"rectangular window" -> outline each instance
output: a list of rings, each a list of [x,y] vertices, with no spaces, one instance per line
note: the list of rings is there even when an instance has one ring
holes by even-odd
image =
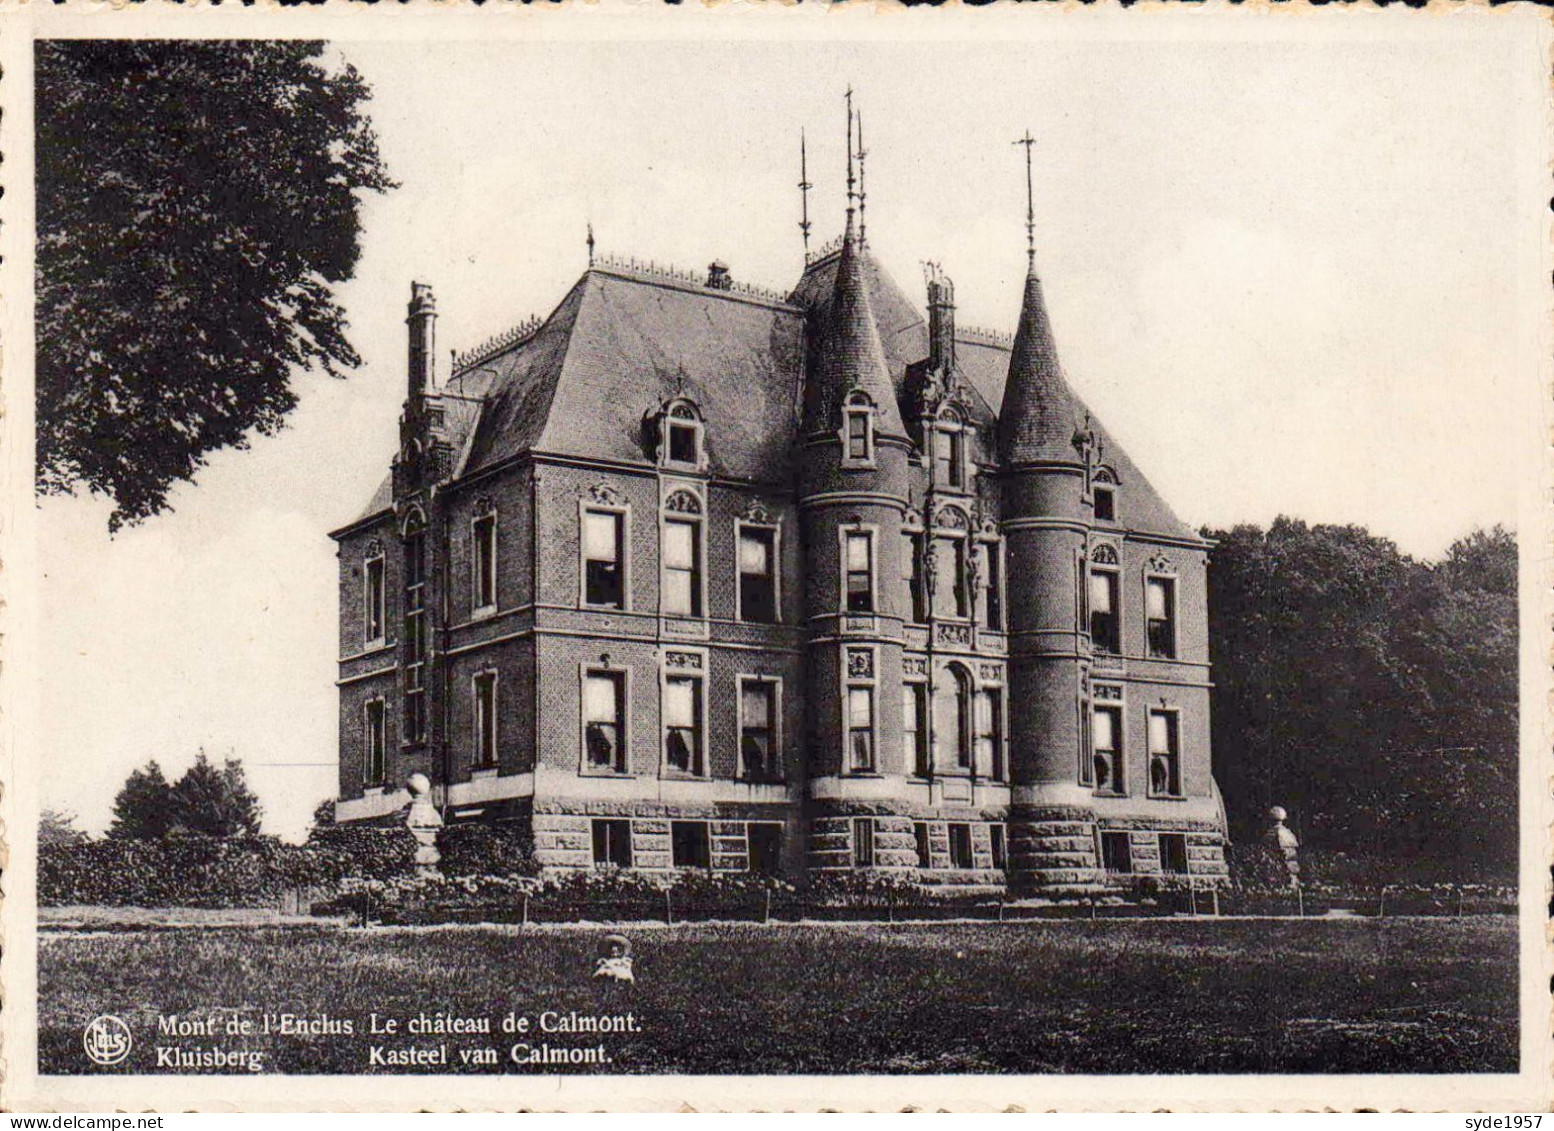
[[[778,765],[775,729],[776,719],[776,684],[766,680],[747,679],[740,682],[740,763],[744,777],[754,781],[777,781],[781,776]]]
[[[378,785],[384,783],[386,772],[386,718],[385,705],[383,699],[375,699],[364,703],[364,782],[368,785]]]
[[[476,519],[472,525],[473,557],[473,604],[477,610],[496,606],[496,520],[494,515],[487,515]]]
[[[671,826],[672,857],[673,867],[711,869],[709,824],[703,821],[672,821]]]
[[[1159,850],[1163,871],[1168,874],[1183,875],[1189,873],[1186,838],[1185,834],[1175,833],[1161,833],[1159,837]]]
[[[914,823],[913,828],[918,868],[931,868],[931,850],[930,827],[927,822],[919,821]]]
[[[1120,619],[1118,613],[1118,579],[1115,571],[1092,569],[1089,577],[1090,633],[1095,651],[1115,654],[1120,653]]]
[[[591,606],[624,608],[624,546],[623,539],[624,515],[615,512],[587,511],[584,516],[583,538],[585,566],[585,603]]]
[[[425,532],[417,531],[407,535],[404,542],[405,597],[403,634],[404,740],[413,745],[425,742],[427,720],[425,675],[428,635],[426,619],[425,566]]]
[[[905,757],[904,764],[911,767],[915,777],[928,777],[932,773],[930,737],[928,721],[928,690],[926,684],[918,683],[903,684],[903,750]]]
[[[739,541],[739,591],[740,619],[748,622],[777,623],[775,539],[775,531],[768,529],[741,527]]]
[[[1004,870],[1008,867],[1006,832],[1004,826],[995,824],[989,827],[990,837],[992,864],[995,869]]]
[[[669,767],[687,774],[699,776],[703,773],[701,711],[701,679],[689,677],[669,677],[664,685],[663,708],[665,735],[665,755]]]
[[[1115,500],[1113,488],[1097,486],[1094,490],[1094,512],[1096,520],[1109,522],[1115,520]]]
[[[585,762],[588,769],[621,773],[627,772],[623,722],[625,714],[625,673],[591,671],[585,675],[583,689],[583,711]]]
[[[1108,873],[1127,874],[1132,872],[1131,847],[1129,834],[1125,832],[1102,832],[1100,835],[1103,867]]]
[[[1146,580],[1146,613],[1148,654],[1152,657],[1165,658],[1175,658],[1176,652],[1175,631],[1175,582],[1170,578],[1151,577]]]
[[[848,749],[848,768],[855,772],[871,772],[875,769],[873,723],[873,688],[864,686],[848,687],[847,696]]]
[[[987,628],[998,631],[1003,629],[1003,619],[1001,573],[1001,543],[987,543],[982,546],[984,568],[983,573],[984,623]]]
[[[474,714],[474,765],[478,767],[488,767],[497,765],[497,675],[493,672],[484,672],[475,676],[473,682]]]
[[[674,615],[701,616],[701,580],[699,523],[678,519],[669,519],[664,522],[663,569],[664,583],[663,612]]]
[[[1094,708],[1092,723],[1092,749],[1093,781],[1097,791],[1118,794],[1123,792],[1121,748],[1122,714],[1120,708],[1107,706]]]
[[[386,629],[386,607],[385,562],[382,556],[367,560],[364,569],[365,595],[365,638],[368,644],[384,640]]]
[[[868,532],[849,532],[845,539],[846,600],[848,612],[869,613],[874,611],[872,538]]]
[[[1164,796],[1181,796],[1178,714],[1173,711],[1150,711],[1148,726],[1150,794]]]
[[[964,485],[964,462],[962,458],[963,442],[961,432],[940,429],[935,432],[934,448],[935,468],[935,483],[958,488]]]
[[[909,609],[912,623],[925,623],[927,619],[926,594],[924,589],[921,562],[923,539],[921,535],[912,534],[904,536],[902,548],[903,560],[903,579],[906,589],[907,605]]]
[[[972,847],[971,829],[969,824],[953,822],[948,825],[951,866],[958,869],[970,869],[974,867],[974,859]]]
[[[775,875],[781,873],[782,859],[783,825],[775,822],[750,822],[747,828],[749,870],[758,874]]]
[[[668,457],[672,462],[695,465],[698,461],[697,427],[693,424],[671,423],[669,427]]]
[[[596,819],[592,821],[593,860],[596,867],[612,866],[625,868],[632,867],[631,821],[624,819]]]
[[[848,411],[846,416],[847,434],[847,459],[866,461],[871,458],[869,439],[869,423],[867,411]]]
[[[874,837],[874,824],[872,818],[860,817],[852,821],[853,861],[855,867],[873,867],[875,862]]]
[[[1002,695],[1001,689],[987,688],[977,694],[977,728],[978,766],[994,780],[1003,780]]]

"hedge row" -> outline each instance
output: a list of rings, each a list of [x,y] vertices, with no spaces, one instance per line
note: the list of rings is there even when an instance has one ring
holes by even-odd
[[[416,842],[406,829],[339,826],[316,830],[305,845],[288,845],[271,836],[225,837],[181,836],[158,839],[111,838],[64,846],[39,846],[38,897],[42,905],[176,906],[226,908],[275,904],[289,892],[308,889],[330,894],[347,881],[390,883],[414,877]],[[527,840],[515,826],[458,825],[439,830],[440,867],[449,876],[477,874],[532,875],[537,869]]]

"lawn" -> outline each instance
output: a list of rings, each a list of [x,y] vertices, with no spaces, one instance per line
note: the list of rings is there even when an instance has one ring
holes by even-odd
[[[82,1054],[82,1027],[97,1014],[113,1013],[128,1023],[136,1044],[124,1063],[100,1071],[157,1072],[157,1046],[260,1050],[263,1070],[296,1073],[407,1072],[934,1073],[1379,1073],[1514,1072],[1517,1068],[1515,920],[1508,916],[1460,919],[1068,921],[915,925],[697,925],[631,928],[638,982],[611,993],[588,978],[603,933],[588,929],[477,927],[360,930],[302,927],[47,933],[40,938],[40,1071],[75,1074],[96,1069]],[[158,1014],[276,1025],[282,1013],[304,1016],[335,1035],[158,1037]],[[535,1024],[546,1011],[631,1017],[636,1030],[610,1034],[503,1034],[500,1020],[510,1012]],[[419,1013],[493,1019],[491,1035],[408,1036],[403,1031]],[[509,1060],[514,1043],[563,1049],[604,1048],[609,1063],[539,1066]],[[379,1057],[410,1048],[448,1063],[378,1064]],[[399,1034],[373,1036],[371,1013],[399,1020]],[[463,1063],[460,1050],[494,1049],[495,1064]]]

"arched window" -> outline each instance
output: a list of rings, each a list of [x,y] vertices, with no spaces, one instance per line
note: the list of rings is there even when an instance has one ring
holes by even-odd
[[[1102,522],[1116,522],[1116,504],[1117,480],[1114,472],[1108,467],[1102,466],[1094,472],[1092,483],[1094,514],[1096,520]]]
[[[658,422],[658,460],[662,467],[684,470],[701,470],[704,465],[705,424],[696,403],[684,398],[677,398],[667,403],[660,412]]]
[[[875,406],[867,394],[861,391],[855,391],[847,397],[843,410],[843,425],[841,438],[843,447],[843,467],[872,467],[874,463],[874,430]]]

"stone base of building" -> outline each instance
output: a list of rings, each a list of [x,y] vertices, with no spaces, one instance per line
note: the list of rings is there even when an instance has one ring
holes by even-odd
[[[1222,830],[1199,822],[1144,818],[1100,818],[1085,808],[1064,806],[1037,808],[1015,807],[1010,816],[1010,887],[1016,894],[1081,896],[1109,892],[1131,894],[1146,886],[1142,881],[1188,883],[1203,890],[1229,882]]]

